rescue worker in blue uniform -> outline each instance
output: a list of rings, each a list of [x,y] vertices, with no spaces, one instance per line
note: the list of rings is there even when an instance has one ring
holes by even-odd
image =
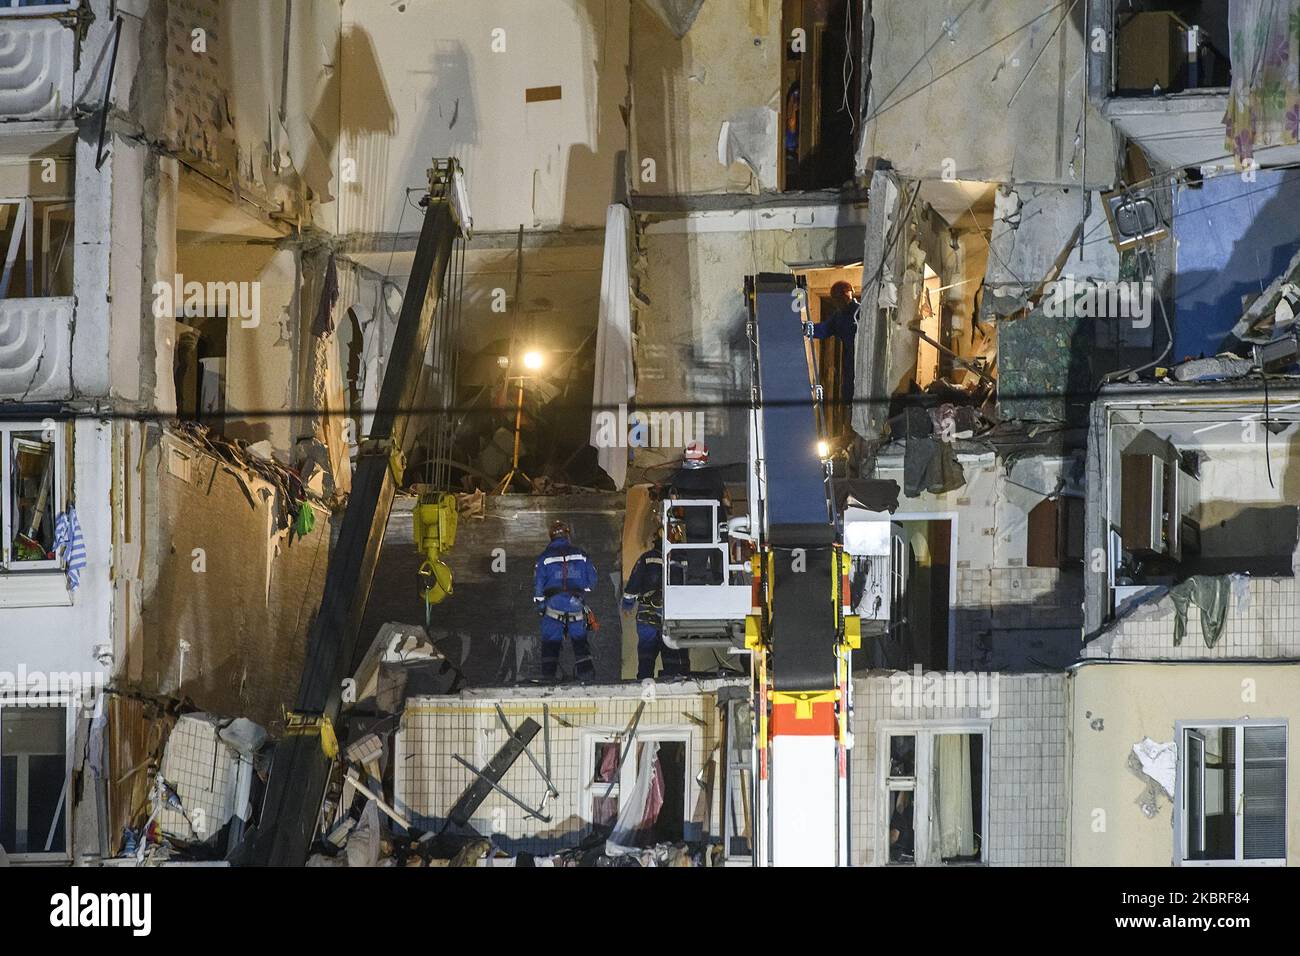
[[[541,675],[546,680],[555,680],[562,643],[567,636],[572,643],[575,660],[575,676],[580,681],[594,681],[595,673],[588,643],[589,613],[583,597],[597,584],[596,571],[585,551],[570,542],[571,530],[565,522],[557,520],[550,527],[550,543],[538,558],[535,566],[534,603],[541,618]]]
[[[851,284],[845,281],[836,281],[830,289],[831,309],[819,324],[807,323],[806,328],[807,335],[815,341],[834,337],[840,344],[839,366],[840,401],[847,408],[851,408],[855,395],[855,342],[859,316],[859,304]]]
[[[656,535],[655,544],[638,558],[629,577],[624,591],[622,605],[625,611],[636,607],[636,625],[638,637],[638,680],[653,678],[657,659],[662,656],[663,666],[662,675],[666,677],[689,675],[689,652],[684,649],[675,650],[667,646],[662,637],[663,612],[664,564],[662,548],[662,529]]]

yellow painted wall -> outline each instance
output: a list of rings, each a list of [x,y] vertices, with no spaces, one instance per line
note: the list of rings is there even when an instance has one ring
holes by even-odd
[[[1173,802],[1161,793],[1156,817],[1148,819],[1138,806],[1147,781],[1127,767],[1133,745],[1148,736],[1159,743],[1175,740],[1175,723],[1250,718],[1288,721],[1288,865],[1300,865],[1300,815],[1296,814],[1295,794],[1300,793],[1300,767],[1293,736],[1300,723],[1300,664],[1088,664],[1073,673],[1070,704],[1072,747],[1071,864],[1077,866],[1168,866],[1173,860]],[[1104,830],[1096,829],[1096,811],[1104,812]]]

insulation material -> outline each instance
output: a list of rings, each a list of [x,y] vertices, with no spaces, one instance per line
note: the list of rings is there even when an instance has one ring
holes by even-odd
[[[718,144],[718,161],[728,167],[737,162],[743,163],[751,169],[763,189],[777,190],[777,150],[779,117],[776,111],[768,107],[757,107],[734,114],[721,125]]]
[[[1174,796],[1177,760],[1177,748],[1175,742],[1158,743],[1147,737],[1133,746],[1133,752],[1140,764],[1143,774],[1158,783],[1172,800]]]
[[[627,403],[634,393],[628,247],[631,214],[626,206],[613,203],[607,212],[597,335],[590,444],[597,449],[598,466],[609,475],[618,489],[623,489],[627,471],[627,449],[621,441],[610,442],[600,438],[602,411],[617,413],[618,407]]]
[[[705,0],[643,0],[647,6],[660,18],[679,39],[684,38],[694,23]]]

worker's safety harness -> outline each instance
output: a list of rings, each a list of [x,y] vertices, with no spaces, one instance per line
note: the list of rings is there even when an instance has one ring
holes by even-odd
[[[595,615],[582,599],[582,592],[569,589],[567,583],[568,561],[564,560],[561,564],[562,582],[560,587],[547,589],[543,592],[543,596],[546,601],[557,594],[564,593],[569,593],[579,598],[582,603],[582,607],[579,611],[566,612],[553,608],[547,604],[544,608],[543,615],[562,623],[564,637],[569,638],[569,626],[582,620],[586,621],[588,630],[595,631],[598,627]]]

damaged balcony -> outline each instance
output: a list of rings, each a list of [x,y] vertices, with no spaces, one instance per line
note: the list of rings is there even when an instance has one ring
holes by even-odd
[[[1105,557],[1105,571],[1087,576],[1088,632],[1095,637],[1084,656],[1291,658],[1300,652],[1290,621],[1295,603],[1295,569],[1300,557],[1300,414],[1300,396],[1292,380],[1275,380],[1266,394],[1246,381],[1234,389],[1184,385],[1139,398],[1103,397],[1094,413],[1094,434],[1100,465],[1089,486],[1089,539]]]

